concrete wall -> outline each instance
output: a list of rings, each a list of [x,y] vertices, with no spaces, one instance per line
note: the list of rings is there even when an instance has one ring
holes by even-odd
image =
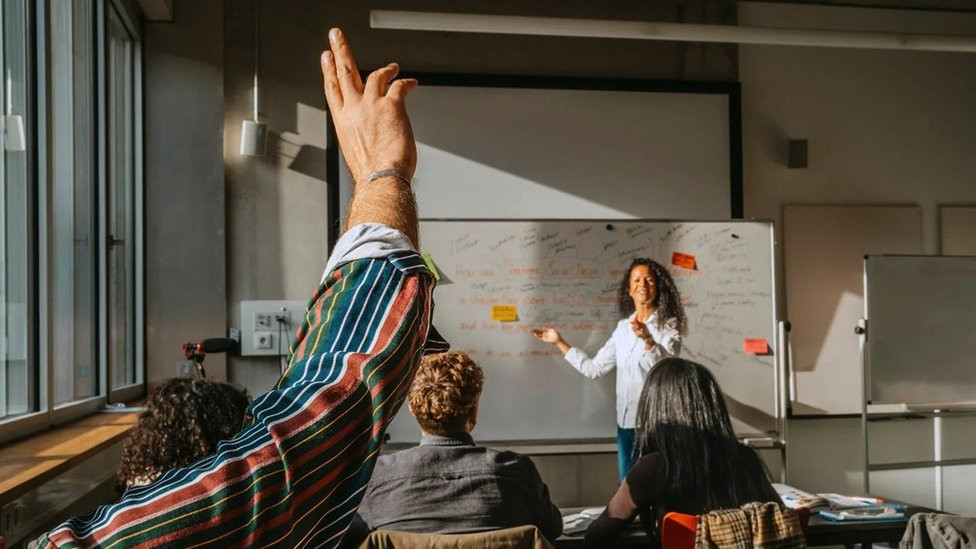
[[[223,150],[223,6],[221,0],[178,0],[179,16],[175,23],[147,23],[144,28],[145,66],[145,129],[147,364],[147,381],[152,384],[177,374],[177,363],[182,360],[181,344],[226,334],[226,306],[225,218]],[[223,355],[211,355],[204,364],[212,378],[225,379],[226,367]]]

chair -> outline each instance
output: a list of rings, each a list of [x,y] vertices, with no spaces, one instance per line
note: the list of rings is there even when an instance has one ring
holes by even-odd
[[[698,515],[693,515],[674,512],[669,512],[664,516],[661,526],[661,541],[662,549],[694,549],[698,519]],[[805,533],[809,522],[810,514],[809,508],[796,508],[801,528]]]
[[[529,549],[553,549],[552,545],[535,526],[526,525],[507,529],[468,534],[428,534],[401,532],[389,530],[377,530],[370,533],[358,549]]]
[[[661,541],[662,549],[694,549],[695,543],[698,516],[674,512],[669,512],[664,517],[661,526]]]

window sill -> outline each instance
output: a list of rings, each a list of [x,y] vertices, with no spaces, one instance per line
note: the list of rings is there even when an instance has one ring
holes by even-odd
[[[126,437],[137,424],[139,412],[99,412],[70,423],[56,427],[0,447],[0,505],[6,504],[49,481]]]

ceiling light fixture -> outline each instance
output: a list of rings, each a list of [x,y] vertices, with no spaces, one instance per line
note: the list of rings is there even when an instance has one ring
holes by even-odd
[[[803,29],[674,23],[544,17],[385,10],[370,10],[370,28],[408,30],[554,36],[748,44],[935,51],[976,53],[976,36]]]
[[[258,106],[259,96],[258,73],[259,51],[258,28],[258,1],[254,0],[254,56],[253,65],[254,69],[253,80],[253,119],[242,121],[242,128],[240,148],[240,154],[251,156],[262,156],[266,153],[267,133],[267,125],[258,121]]]

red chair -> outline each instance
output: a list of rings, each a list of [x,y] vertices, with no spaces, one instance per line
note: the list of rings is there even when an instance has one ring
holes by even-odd
[[[669,512],[664,516],[661,526],[661,541],[662,549],[694,549],[695,544],[698,516],[674,512]],[[810,516],[809,509],[798,507],[797,512],[801,528],[805,534]]]
[[[695,543],[698,516],[674,512],[669,512],[664,517],[661,526],[661,541],[662,549],[694,549]]]

